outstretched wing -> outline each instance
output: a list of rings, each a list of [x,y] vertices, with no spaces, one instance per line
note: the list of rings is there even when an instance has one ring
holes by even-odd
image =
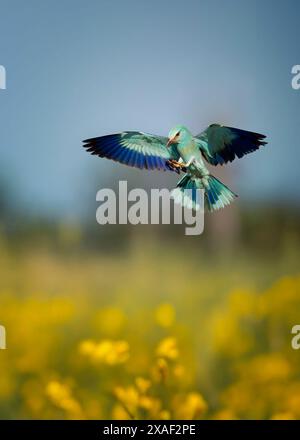
[[[228,162],[232,162],[236,157],[240,158],[247,154],[259,149],[259,147],[266,144],[264,135],[252,132],[224,126],[216,124],[212,124],[204,131],[195,137],[195,139],[205,159],[212,165],[222,165]]]
[[[92,154],[101,157],[105,157],[124,164],[142,169],[150,169],[167,170],[176,171],[167,162],[172,159],[178,160],[179,156],[175,147],[169,148],[166,146],[168,138],[134,131],[130,131],[88,139],[83,141],[85,149]]]

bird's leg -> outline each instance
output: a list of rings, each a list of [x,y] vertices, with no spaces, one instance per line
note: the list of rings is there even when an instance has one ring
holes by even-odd
[[[172,168],[177,169],[182,169],[182,170],[186,168],[186,166],[183,162],[181,158],[180,157],[179,161],[177,161],[173,159],[168,160],[168,162]]]
[[[181,168],[182,164],[181,164],[180,160],[178,161],[174,159],[170,159],[168,162],[175,168]]]

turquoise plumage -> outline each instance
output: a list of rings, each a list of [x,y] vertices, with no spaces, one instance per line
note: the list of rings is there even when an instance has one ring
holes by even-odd
[[[170,131],[168,137],[158,136],[135,131],[131,131],[83,140],[84,146],[91,154],[111,159],[124,164],[142,169],[156,169],[166,171],[181,172],[185,173],[172,193],[174,200],[186,206],[197,209],[196,194],[196,189],[203,189],[205,193],[205,208],[209,211],[214,211],[224,207],[232,202],[236,196],[229,188],[209,173],[205,165],[203,158],[212,165],[222,165],[256,150],[261,146],[266,144],[264,135],[256,133],[216,124],[212,124],[205,130],[194,137],[185,126],[178,125]],[[185,189],[191,190],[186,193]]]

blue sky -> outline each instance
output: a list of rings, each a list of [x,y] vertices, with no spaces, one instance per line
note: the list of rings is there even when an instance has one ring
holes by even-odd
[[[174,124],[183,123],[196,133],[213,121],[268,134],[268,147],[230,166],[229,173],[233,175],[234,189],[246,200],[291,200],[299,202],[298,181],[300,109],[300,92],[291,88],[291,67],[300,63],[299,29],[300,3],[296,0],[274,2],[270,0],[259,1],[231,0],[141,1],[59,0],[0,0],[0,65],[5,66],[7,74],[7,91],[0,90],[0,147],[2,171],[1,178],[25,209],[56,215],[78,215],[83,197],[94,197],[96,190],[114,180],[129,175],[125,167],[87,155],[81,146],[81,140],[88,137],[131,129],[166,135]],[[130,170],[132,176],[141,183],[156,181],[156,175]],[[173,177],[165,174],[159,182],[173,182]]]

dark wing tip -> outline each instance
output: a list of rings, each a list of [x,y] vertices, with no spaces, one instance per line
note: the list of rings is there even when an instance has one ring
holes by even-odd
[[[254,138],[254,142],[257,147],[263,146],[267,144],[269,142],[265,141],[266,137],[266,135],[261,134],[257,133],[253,133]]]
[[[245,142],[251,144],[251,143],[258,148],[263,145],[266,145],[267,143],[266,139],[266,135],[260,133],[244,130],[228,127],[230,129],[235,133],[238,135],[238,142]]]
[[[107,140],[111,139],[115,139],[120,134],[108,134],[110,135],[106,135],[98,137],[89,138],[82,141],[84,145],[85,144],[90,144],[101,143]]]
[[[99,150],[96,143],[93,139],[88,139],[83,141],[83,146],[86,150],[88,152],[94,155],[99,154]]]
[[[81,142],[84,144],[86,144],[94,141],[98,138],[88,138],[90,139],[86,139]]]

